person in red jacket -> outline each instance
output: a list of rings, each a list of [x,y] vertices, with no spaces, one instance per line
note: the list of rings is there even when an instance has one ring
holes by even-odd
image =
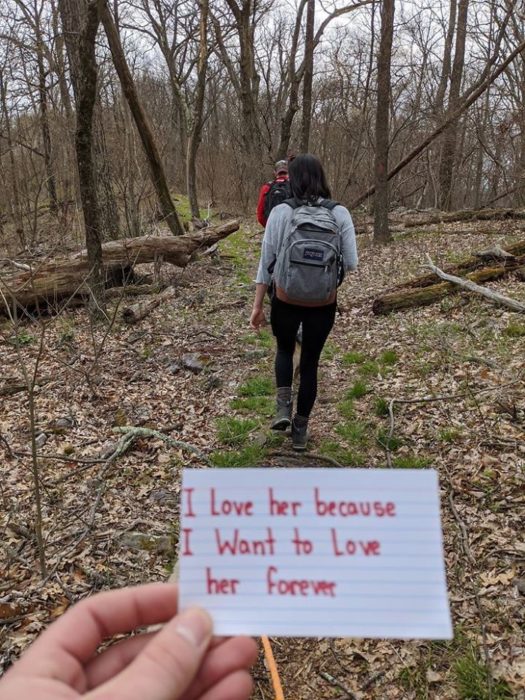
[[[257,220],[262,226],[266,226],[267,219],[272,208],[291,196],[291,192],[288,182],[288,164],[286,160],[280,160],[275,164],[274,177],[272,181],[264,183],[260,189],[257,207]],[[267,201],[271,189],[271,201]]]

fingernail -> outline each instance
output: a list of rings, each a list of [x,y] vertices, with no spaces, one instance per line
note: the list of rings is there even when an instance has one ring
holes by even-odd
[[[190,608],[179,615],[176,621],[176,631],[191,644],[199,648],[211,638],[213,626],[210,616],[203,610],[199,608]]]

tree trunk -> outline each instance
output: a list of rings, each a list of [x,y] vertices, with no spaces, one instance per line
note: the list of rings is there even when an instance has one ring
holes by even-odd
[[[96,103],[94,111],[93,142],[96,195],[101,240],[108,240],[118,237],[119,227],[118,209],[112,186],[109,162],[105,141],[100,105]],[[58,0],[58,7],[61,19],[71,78],[76,107],[78,112],[78,105],[79,85],[82,78],[82,70],[79,57],[79,27],[84,26],[87,4],[87,0]]]
[[[208,13],[208,0],[200,0],[200,35],[199,60],[195,102],[193,110],[193,121],[188,145],[187,160],[187,188],[190,207],[193,218],[200,218],[200,212],[198,202],[196,176],[196,158],[202,135],[204,102],[206,83],[206,76],[208,60],[207,35]]]
[[[448,102],[447,113],[455,111],[459,105],[461,85],[463,76],[467,27],[469,0],[459,0],[455,52],[450,81],[450,89]],[[453,176],[456,157],[458,129],[459,125],[457,119],[447,127],[444,133],[440,169],[440,201],[441,209],[447,211],[452,208]]]
[[[38,72],[38,97],[39,105],[45,169],[46,171],[46,183],[48,194],[50,211],[55,214],[58,210],[58,205],[56,187],[56,180],[54,172],[51,139],[48,114],[48,100],[46,84],[46,74],[44,62],[43,47],[43,42],[39,22],[39,18],[35,16],[36,46],[36,53]]]
[[[375,167],[376,195],[374,211],[374,243],[387,243],[391,238],[388,223],[389,197],[388,172],[389,138],[389,122],[391,79],[391,59],[395,0],[382,0],[381,11],[381,36],[378,60],[377,95],[375,138],[376,144]]]
[[[302,114],[301,145],[300,146],[302,152],[306,154],[309,150],[310,131],[312,112],[312,95],[314,60],[314,31],[315,9],[315,0],[307,0],[306,28],[305,35],[303,89]]]
[[[13,203],[9,202],[14,222],[17,235],[21,246],[25,249],[27,245],[24,223],[20,198],[18,179],[18,170],[16,166],[14,155],[14,147],[11,130],[11,116],[9,112],[7,101],[7,89],[4,75],[0,67],[0,100],[2,112],[4,117],[7,146],[9,155],[9,162],[11,173],[11,182]]]
[[[101,20],[105,30],[112,55],[114,64],[120,80],[122,88],[127,100],[138,130],[150,168],[153,183],[157,193],[162,214],[167,224],[174,235],[183,235],[184,231],[178,217],[173,203],[160,157],[153,135],[149,121],[138,98],[131,73],[127,64],[118,33],[108,6],[104,0],[101,4]]]
[[[99,22],[98,0],[95,0],[88,5],[86,16],[86,23],[80,34],[78,55],[81,72],[78,86],[77,109],[77,122],[75,142],[77,156],[80,190],[84,220],[88,270],[87,281],[90,294],[90,310],[97,317],[104,309],[104,286],[99,212],[98,208],[92,143],[93,139],[93,115],[97,92],[97,68],[95,50],[95,43]]]

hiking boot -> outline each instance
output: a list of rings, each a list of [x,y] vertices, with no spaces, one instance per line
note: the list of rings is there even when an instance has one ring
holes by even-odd
[[[302,451],[306,450],[308,438],[308,433],[307,431],[308,419],[296,415],[292,422],[292,429],[291,433],[292,439],[292,448],[297,451]]]
[[[285,431],[291,426],[292,412],[292,402],[281,400],[278,397],[277,402],[276,414],[271,426],[271,430],[281,431]]]

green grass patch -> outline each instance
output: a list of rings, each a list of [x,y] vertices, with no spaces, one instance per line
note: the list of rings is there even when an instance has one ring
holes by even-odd
[[[432,459],[428,457],[417,456],[413,455],[404,455],[402,456],[398,456],[393,459],[393,465],[395,468],[406,469],[417,469],[429,467],[432,463]]]
[[[387,431],[384,429],[380,429],[377,431],[376,438],[377,442],[383,447],[391,451],[395,451],[399,449],[403,444],[403,440],[395,435],[389,436]]]
[[[256,420],[248,419],[243,419],[228,417],[224,417],[217,420],[217,435],[218,439],[222,444],[234,447],[241,447],[248,439],[251,432],[257,427],[258,423]]]
[[[239,450],[225,451],[220,451],[212,453],[210,457],[211,463],[217,467],[246,467],[257,466],[261,464],[265,457],[266,451],[262,446],[254,444],[245,447]]]
[[[236,398],[231,401],[230,405],[232,409],[242,411],[251,412],[263,416],[268,416],[274,411],[274,400],[266,396],[249,396],[245,398]]]
[[[456,660],[453,669],[459,700],[506,700],[515,697],[507,683],[501,680],[493,679],[491,685],[490,680],[490,672],[486,665],[483,663],[474,649],[470,648],[466,653]]]
[[[273,395],[275,391],[273,381],[271,378],[263,376],[254,376],[249,379],[243,384],[238,387],[238,397],[257,397]]]
[[[346,422],[348,423],[341,424],[336,427],[336,432],[348,442],[352,444],[365,446],[369,439],[368,431],[368,427],[365,423],[355,422]]]
[[[269,348],[273,348],[273,337],[272,333],[268,330],[263,328],[257,333],[250,333],[245,335],[240,338],[243,343],[255,345],[259,347]]]
[[[503,328],[502,334],[508,337],[513,338],[520,338],[525,336],[525,325],[521,324],[514,323],[510,323],[504,330]]]
[[[348,449],[336,442],[327,440],[320,443],[317,450],[319,454],[324,455],[333,459],[343,466],[351,466],[356,467],[361,466],[365,466],[367,462],[366,457],[358,451]]]
[[[386,350],[382,352],[380,358],[380,362],[385,365],[393,365],[397,363],[399,359],[397,353],[393,350]]]
[[[357,380],[353,385],[347,392],[345,398],[346,400],[351,399],[357,399],[361,398],[370,392],[370,388],[368,386],[365,382],[361,380]]]
[[[324,346],[322,351],[321,358],[322,361],[329,361],[335,358],[339,352],[339,348],[333,343],[329,341],[327,341]]]
[[[359,373],[364,377],[376,377],[380,372],[380,368],[378,363],[374,360],[367,360],[360,365],[359,369]]]
[[[389,415],[389,403],[385,398],[377,397],[374,401],[374,414],[379,417],[384,417]]]
[[[462,435],[461,431],[455,428],[447,428],[439,431],[438,436],[440,441],[448,443],[453,443],[457,441]]]
[[[342,358],[343,364],[347,366],[360,364],[364,363],[366,359],[366,355],[364,353],[355,351],[351,351],[344,354]]]
[[[354,401],[353,398],[347,398],[338,404],[338,409],[342,417],[349,419],[354,417],[355,413]]]
[[[6,342],[15,347],[18,346],[23,346],[32,344],[35,340],[35,337],[33,335],[22,329],[16,334],[8,338]]]
[[[189,199],[186,195],[179,194],[174,195],[177,213],[182,220],[188,222],[192,220],[191,208],[190,207]],[[199,208],[199,218],[203,219],[208,216],[208,209]],[[210,211],[210,218],[212,214]]]

